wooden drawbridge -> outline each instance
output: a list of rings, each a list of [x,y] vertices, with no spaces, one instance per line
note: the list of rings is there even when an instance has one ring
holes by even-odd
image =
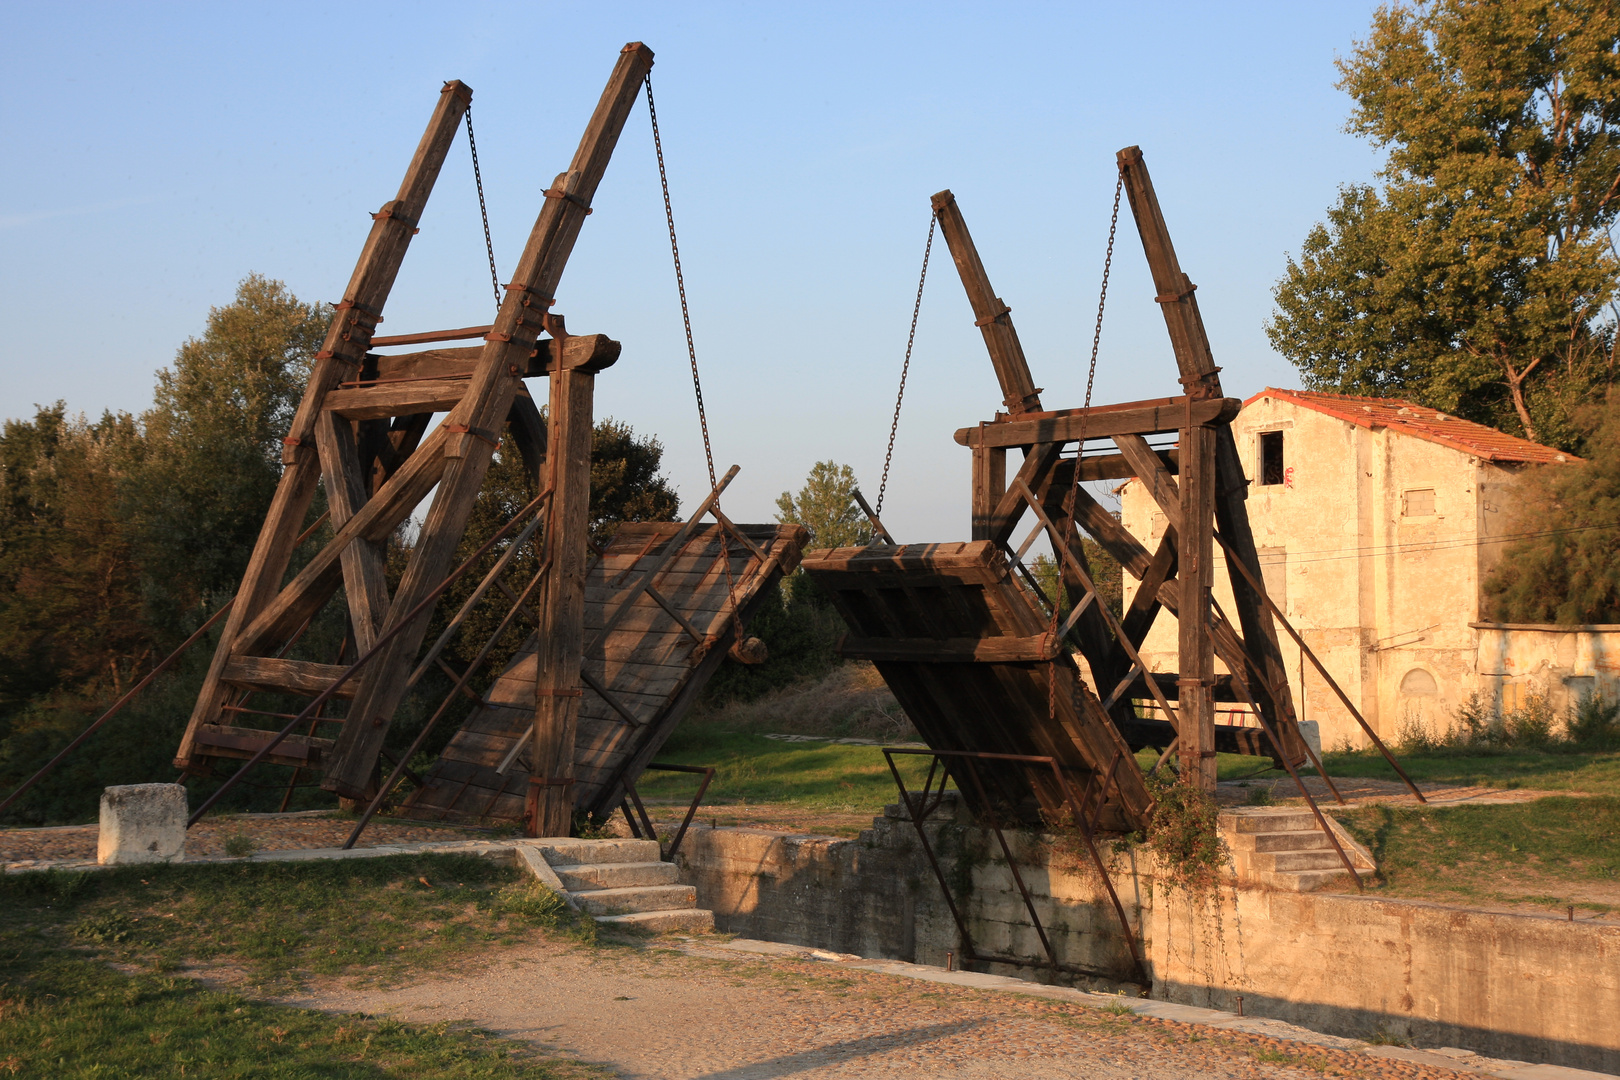
[[[735,614],[746,621],[769,588],[796,567],[807,533],[802,526],[700,525],[690,529],[678,523],[640,523],[621,526],[602,556],[591,565],[585,587],[584,629],[587,642],[581,667],[582,691],[573,767],[575,808],[604,818],[622,803],[626,781],[635,782],[724,657]],[[538,662],[538,641],[532,636],[486,693],[400,811],[419,819],[522,820],[532,757],[531,735]]]

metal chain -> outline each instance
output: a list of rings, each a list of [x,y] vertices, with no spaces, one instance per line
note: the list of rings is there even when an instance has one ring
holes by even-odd
[[[1100,344],[1100,339],[1117,230],[1118,217],[1123,185],[1123,172],[1121,168],[1116,184],[1111,214],[1111,220],[1090,357],[1085,396],[1077,433],[1078,439],[1065,525],[1060,541],[1067,543],[1069,535],[1074,532],[1086,431],[1091,405]],[[1049,678],[1049,718],[1056,718],[1056,688],[1058,665],[1054,659]],[[1058,627],[1061,591],[1055,591],[1051,608],[1050,631],[1054,636]],[[1059,576],[1058,590],[1061,590],[1063,566],[1060,557],[1057,568]]]
[[[482,221],[497,314],[501,305],[501,294],[498,274],[493,249],[484,191],[482,184],[473,126],[470,103],[465,114],[465,121]]]
[[[711,491],[718,486],[695,347],[672,207],[651,80],[649,72],[644,78],[650,121],[659,173],[688,354]],[[720,528],[721,560],[725,569],[727,588],[737,626],[737,639],[741,643],[743,631],[742,613],[737,602],[725,527]],[[716,498],[713,505],[716,515],[720,513],[720,500]]]
[[[909,333],[887,448],[884,466],[873,515],[881,519],[882,508],[891,466],[898,425],[914,342],[933,239],[938,220],[930,211],[930,224]]]

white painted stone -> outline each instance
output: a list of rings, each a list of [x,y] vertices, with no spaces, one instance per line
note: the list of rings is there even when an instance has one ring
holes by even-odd
[[[1298,722],[1298,726],[1301,736],[1319,758],[1322,754],[1322,748],[1319,722],[1315,720],[1303,720]]]
[[[104,865],[118,865],[183,861],[188,810],[185,788],[174,784],[141,784],[106,787],[101,799],[97,862]]]

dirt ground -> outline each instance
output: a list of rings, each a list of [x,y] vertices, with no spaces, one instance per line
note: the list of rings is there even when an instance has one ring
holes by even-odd
[[[1162,1080],[1319,1077],[1325,1074],[1388,1078],[1479,1076],[1338,1048],[1348,1041],[1324,1037],[1325,1046],[1280,1040],[1263,1034],[1126,1015],[1023,995],[914,981],[834,963],[729,951],[722,938],[708,944],[698,937],[679,948],[598,948],[543,942],[503,952],[481,967],[443,973],[399,989],[325,987],[287,1002],[323,1010],[380,1014],[418,1023],[469,1022],[579,1061],[604,1065],[626,1078],[677,1080],[761,1080],[786,1076],[833,1080],[932,1077],[1050,1080],[1075,1077]]]
[[[320,811],[285,814],[250,814],[205,818],[187,832],[186,853],[193,858],[226,856],[225,843],[232,836],[248,837],[255,851],[329,848],[341,846],[352,831],[356,819],[345,816],[327,816]],[[59,860],[95,861],[99,826],[93,824],[33,829],[0,829],[0,866]],[[474,839],[488,837],[488,832],[449,826],[373,821],[362,835],[358,848],[405,842]]]

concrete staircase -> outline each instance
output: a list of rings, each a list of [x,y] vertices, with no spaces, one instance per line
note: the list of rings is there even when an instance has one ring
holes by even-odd
[[[1290,892],[1310,892],[1348,880],[1348,874],[1328,838],[1309,810],[1258,808],[1237,808],[1220,813],[1218,827],[1230,850],[1238,880]],[[1371,854],[1328,817],[1329,823],[1359,877],[1371,877],[1376,868]]]
[[[697,908],[695,887],[678,883],[676,865],[661,861],[661,847],[656,841],[621,839],[597,840],[548,838],[532,842],[533,851],[543,859],[550,875],[531,863],[531,870],[544,882],[561,893],[570,905],[593,916],[598,923],[638,927],[655,932],[713,930],[713,911]]]

